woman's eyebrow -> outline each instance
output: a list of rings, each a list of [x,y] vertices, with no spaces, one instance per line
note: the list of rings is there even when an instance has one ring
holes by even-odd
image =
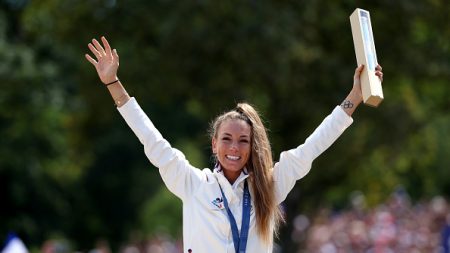
[[[249,138],[249,135],[248,134],[244,134],[239,136],[241,138],[245,137],[243,138]],[[224,132],[225,133],[221,133],[223,134],[221,135],[228,136],[232,137],[232,134],[230,133]]]

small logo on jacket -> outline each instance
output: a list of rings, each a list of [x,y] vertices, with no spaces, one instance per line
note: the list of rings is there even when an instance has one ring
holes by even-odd
[[[223,209],[224,208],[223,199],[218,197],[219,198],[214,199],[211,203],[213,204],[220,209]]]

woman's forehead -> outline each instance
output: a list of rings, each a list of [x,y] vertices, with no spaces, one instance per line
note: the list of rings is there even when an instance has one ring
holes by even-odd
[[[219,134],[222,133],[222,134],[227,133],[236,133],[236,132],[248,134],[248,136],[251,132],[251,126],[245,121],[241,119],[225,119],[220,125],[218,130]]]

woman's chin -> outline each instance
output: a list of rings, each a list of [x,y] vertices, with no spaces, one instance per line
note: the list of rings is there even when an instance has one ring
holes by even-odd
[[[225,164],[227,165],[223,165],[223,170],[229,173],[240,173],[242,171],[243,167],[242,165],[230,164]]]

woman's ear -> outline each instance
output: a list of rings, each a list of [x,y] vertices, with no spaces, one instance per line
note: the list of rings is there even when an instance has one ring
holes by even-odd
[[[214,154],[218,153],[217,152],[216,143],[216,139],[214,138],[213,137],[211,142],[212,148],[213,155]]]

